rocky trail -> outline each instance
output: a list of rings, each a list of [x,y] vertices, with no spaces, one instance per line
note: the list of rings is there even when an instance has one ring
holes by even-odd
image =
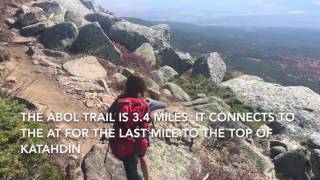
[[[34,106],[36,112],[49,113],[74,113],[79,115],[85,112],[101,112],[108,108],[113,101],[122,91],[126,80],[129,75],[138,73],[146,79],[150,98],[164,100],[170,107],[160,111],[173,115],[180,113],[188,113],[189,122],[156,122],[157,129],[168,129],[173,128],[202,130],[206,128],[256,128],[271,129],[275,133],[269,138],[229,138],[223,139],[200,136],[196,138],[187,137],[171,138],[152,138],[150,148],[147,154],[150,160],[150,168],[152,179],[232,179],[288,179],[292,178],[316,180],[320,178],[320,145],[319,138],[320,96],[306,87],[288,87],[266,82],[255,76],[245,75],[224,81],[227,68],[221,55],[215,52],[196,57],[176,49],[170,45],[170,28],[164,24],[148,27],[129,22],[104,9],[91,0],[61,0],[49,1],[44,0],[34,1],[30,0],[17,2],[1,1],[0,5],[2,12],[1,17],[0,36],[1,73],[10,72],[5,76],[4,83],[10,83],[10,88],[0,90],[13,91],[14,96]],[[52,155],[50,161],[59,167],[61,175],[70,179],[125,179],[124,171],[121,163],[110,152],[104,164],[107,144],[100,142],[98,138],[59,138],[59,144],[81,144],[81,154]],[[229,113],[238,112],[293,112],[297,118],[291,123],[281,122],[277,116],[275,121],[268,124],[248,124],[240,122],[212,123],[207,118],[202,122],[195,122],[194,112],[211,113]],[[101,128],[106,126],[102,123],[86,122],[82,119],[78,122],[69,123],[63,122],[46,124],[50,127],[80,129]],[[202,79],[193,80],[201,75]]]

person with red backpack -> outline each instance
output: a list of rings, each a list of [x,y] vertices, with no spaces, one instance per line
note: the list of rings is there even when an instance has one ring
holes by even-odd
[[[149,180],[148,157],[147,159],[146,153],[148,146],[148,137],[140,135],[139,137],[122,137],[117,133],[124,132],[129,130],[133,131],[139,129],[148,129],[150,121],[148,117],[149,110],[148,103],[144,98],[146,87],[145,83],[142,77],[138,76],[129,76],[126,83],[126,87],[124,93],[118,97],[110,107],[107,113],[111,113],[113,118],[115,121],[113,125],[115,132],[115,137],[109,139],[109,145],[114,156],[121,160],[123,163],[126,174],[128,180],[139,180],[143,178],[138,174],[138,169],[137,167],[139,158],[144,180]]]

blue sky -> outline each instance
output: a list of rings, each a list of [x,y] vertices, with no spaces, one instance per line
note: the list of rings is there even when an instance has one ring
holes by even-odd
[[[320,14],[320,0],[95,0],[105,8],[114,12],[116,15],[121,16],[135,17],[152,20],[163,20],[188,22],[214,21],[214,19],[224,17],[244,16],[275,15],[290,15],[294,16],[299,15],[308,15],[308,17],[316,14]]]

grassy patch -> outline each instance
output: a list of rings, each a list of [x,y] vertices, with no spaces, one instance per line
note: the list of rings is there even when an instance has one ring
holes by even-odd
[[[59,175],[56,168],[48,163],[48,154],[20,154],[20,146],[23,144],[47,144],[46,139],[40,138],[22,138],[21,133],[21,129],[26,128],[34,129],[39,128],[45,129],[45,126],[43,124],[34,122],[23,122],[22,117],[20,113],[24,111],[24,107],[16,102],[11,100],[5,100],[0,97],[0,179],[59,179]]]

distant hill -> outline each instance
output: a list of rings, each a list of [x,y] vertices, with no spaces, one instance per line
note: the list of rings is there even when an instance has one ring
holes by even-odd
[[[175,47],[191,53],[196,56],[207,52],[217,51],[223,54],[229,67],[235,68],[250,74],[261,76],[266,80],[279,83],[286,85],[301,85],[309,87],[320,94],[320,30],[312,29],[282,28],[246,28],[234,27],[212,26],[200,26],[186,23],[170,22],[148,21],[140,19],[126,17],[125,19],[135,23],[150,26],[161,23],[169,24],[171,31],[171,44]]]

